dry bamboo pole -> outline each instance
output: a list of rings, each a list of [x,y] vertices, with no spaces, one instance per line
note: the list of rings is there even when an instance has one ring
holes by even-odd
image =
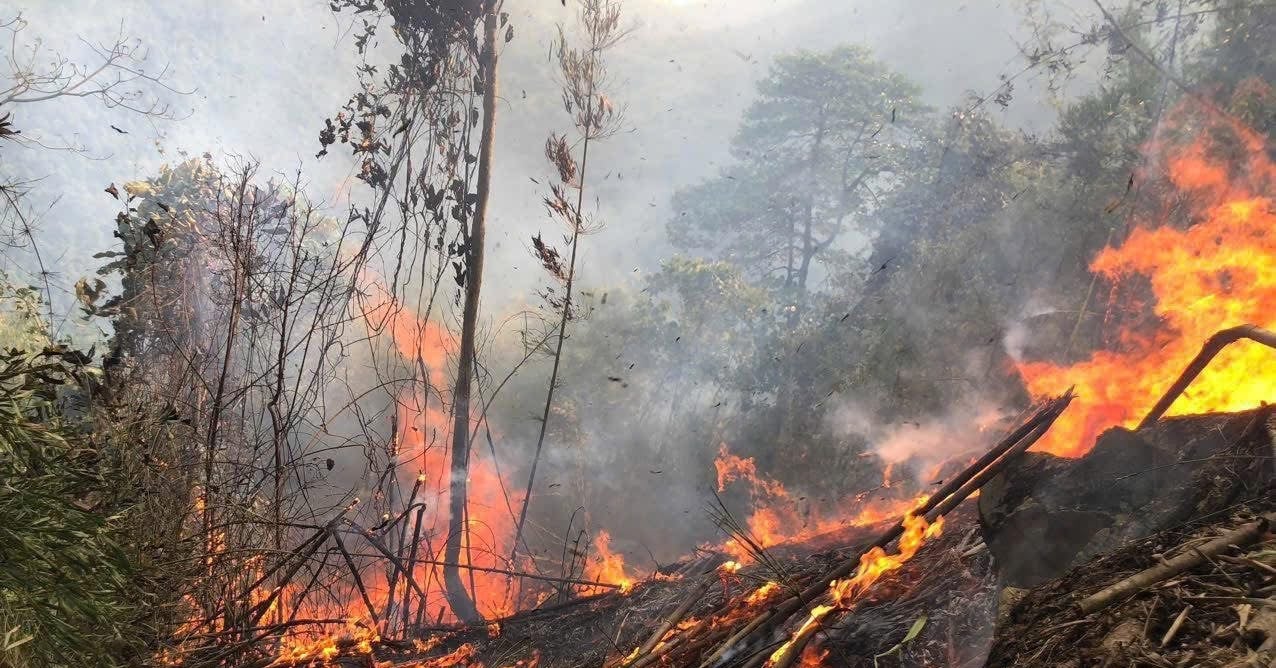
[[[703,574],[701,582],[663,622],[639,648],[633,659],[623,662],[621,666],[630,667],[637,666],[641,660],[651,653],[667,632],[681,621],[694,604],[701,599],[715,580],[707,574]]]
[[[1251,324],[1247,324],[1219,331],[1208,339],[1203,345],[1201,350],[1143,419],[1138,428],[1143,429],[1158,421],[1189,385],[1223,348],[1241,339],[1248,339],[1272,348],[1276,348],[1276,333]]]
[[[982,457],[946,484],[912,514],[922,514],[928,522],[933,522],[957,506],[1013,460],[1033,445],[1045,433],[1074,397],[1070,388],[1064,395],[1046,402],[1031,418],[1000,441]],[[796,596],[788,598],[754,620],[720,647],[701,665],[707,667],[720,665],[723,659],[731,653],[735,645],[746,641],[758,632],[784,622],[798,610],[804,608],[827,591],[832,581],[846,578],[858,568],[861,556],[874,548],[883,549],[903,533],[904,527],[902,519],[868,545],[816,580]],[[786,655],[791,663],[801,652],[801,648],[792,645]]]
[[[687,665],[674,657],[678,655],[685,655],[689,659],[692,654],[715,642],[719,642],[727,636],[726,631],[710,631],[701,637],[675,646],[665,645],[659,646],[650,654],[633,664],[630,668],[644,668],[658,662],[664,661],[673,665]]]
[[[1232,547],[1250,544],[1257,540],[1276,519],[1276,512],[1261,517],[1257,520],[1225,534],[1199,547],[1194,548],[1124,579],[1080,601],[1077,606],[1083,614],[1098,612],[1121,600],[1125,599],[1197,566]]]
[[[928,523],[933,523],[953,509],[983,485],[1010,461],[1033,445],[1049,428],[1053,420],[1040,423],[1018,444],[1006,452],[1004,456],[971,478],[949,497],[926,513],[925,518]],[[785,652],[773,662],[772,668],[790,668],[798,659],[817,630],[834,622],[846,609],[836,607],[824,616],[818,623],[807,626],[806,633],[795,636]],[[825,583],[825,590],[831,585],[832,579]],[[855,565],[858,567],[858,556]]]

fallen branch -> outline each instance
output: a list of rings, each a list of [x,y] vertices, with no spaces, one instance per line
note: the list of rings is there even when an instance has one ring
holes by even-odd
[[[953,478],[911,514],[924,516],[928,523],[932,523],[961,503],[1018,456],[1035,444],[1070,403],[1074,396],[1071,389],[1063,395],[1047,402],[1027,421],[1009,434],[972,465]],[[846,578],[858,569],[861,557],[874,548],[883,549],[903,534],[905,527],[902,519],[883,534],[816,580],[796,596],[790,597],[756,618],[716,650],[701,666],[715,666],[732,653],[737,644],[747,642],[749,638],[785,622],[796,612],[826,593],[833,581]],[[774,666],[791,665],[801,653],[805,644],[813,634],[807,634],[798,642],[793,642],[783,656],[777,658]]]
[[[1077,605],[1084,615],[1100,611],[1116,603],[1200,565],[1209,559],[1232,547],[1247,545],[1254,542],[1265,532],[1272,521],[1276,521],[1276,514],[1269,514],[1215,539],[1197,548],[1192,549],[1124,579],[1080,601]]]
[[[1241,339],[1248,339],[1272,348],[1276,348],[1276,333],[1251,324],[1247,324],[1219,331],[1206,341],[1201,350],[1143,419],[1138,428],[1143,429],[1158,421],[1190,384],[1223,348]]]

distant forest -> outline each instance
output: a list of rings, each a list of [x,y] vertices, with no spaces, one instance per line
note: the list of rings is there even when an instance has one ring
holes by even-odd
[[[193,157],[113,183],[88,183],[115,238],[92,275],[66,277],[70,294],[56,294],[58,251],[41,244],[35,176],[3,172],[0,235],[0,666],[118,666],[229,661],[303,617],[374,613],[385,636],[428,622],[491,619],[592,588],[551,579],[594,581],[651,571],[724,536],[704,509],[718,502],[744,516],[765,488],[720,485],[715,462],[729,452],[783,488],[791,522],[819,522],[869,495],[906,501],[927,487],[937,456],[972,448],[961,436],[1026,409],[1034,394],[1019,374],[1024,361],[1072,362],[1121,343],[1114,331],[1157,321],[1149,286],[1121,284],[1124,307],[1113,310],[1115,283],[1089,266],[1095,255],[1149,222],[1186,229],[1195,223],[1187,210],[1162,207],[1173,188],[1158,157],[1201,132],[1215,133],[1219,161],[1244,168],[1222,116],[1266,139],[1276,122],[1276,5],[1252,0],[1136,0],[1058,19],[1043,1],[1017,5],[1034,36],[998,83],[951,108],[928,108],[918,85],[881,55],[851,43],[828,51],[794,50],[771,61],[731,139],[731,160],[712,177],[672,193],[665,233],[676,254],[630,285],[582,284],[577,273],[596,229],[640,224],[598,216],[594,186],[609,170],[589,149],[626,129],[624,84],[608,70],[609,55],[643,35],[616,0],[579,0],[552,53],[564,108],[560,133],[546,137],[545,233],[523,241],[544,275],[517,308],[495,313],[482,302],[489,199],[501,196],[493,140],[502,127],[500,47],[522,36],[498,1],[334,0],[332,9],[354,25],[349,45],[364,59],[346,105],[314,112],[315,152],[352,152],[359,166],[348,211],[321,207],[302,175],[270,175],[253,161]],[[0,89],[0,158],[49,149],[25,140],[22,125],[50,98],[76,95],[125,113],[163,118],[144,91],[167,83],[124,38],[91,63],[9,52]],[[1038,136],[1008,128],[1000,119],[1029,75],[1057,89],[1058,123]],[[0,31],[27,38],[59,28],[0,16]],[[1099,84],[1062,93],[1082,73]],[[425,562],[421,585],[401,572]],[[394,44],[388,62],[373,44]]]

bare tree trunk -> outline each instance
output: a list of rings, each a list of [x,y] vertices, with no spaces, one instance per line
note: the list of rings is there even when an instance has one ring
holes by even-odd
[[[497,18],[494,3],[489,2],[485,10],[484,25],[484,50],[482,55],[483,85],[483,123],[480,144],[476,208],[467,241],[465,296],[456,384],[453,396],[453,444],[450,470],[449,527],[445,547],[445,566],[443,570],[446,597],[454,615],[461,621],[471,623],[482,619],[471,596],[466,590],[458,568],[464,537],[467,500],[468,467],[470,450],[470,398],[476,346],[475,342],[484,255],[485,230],[493,162],[497,84]]]

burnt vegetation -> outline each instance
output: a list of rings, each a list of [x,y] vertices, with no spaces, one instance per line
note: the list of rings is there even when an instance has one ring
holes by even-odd
[[[695,3],[571,0],[530,8],[499,0],[331,0],[322,18],[338,28],[343,76],[309,70],[327,105],[273,128],[309,159],[283,170],[269,157],[165,148],[167,129],[222,122],[187,112],[205,74],[166,46],[119,29],[64,50],[42,39],[59,31],[15,11],[0,24],[0,666],[385,666],[789,668],[795,666],[1276,666],[1276,304],[1276,5],[1255,0],[968,3],[1020,23],[1013,60],[952,99],[927,89],[924,63],[863,43],[771,44],[768,58],[736,51],[753,84],[733,109],[716,70],[696,72],[642,27],[646,13],[684,11],[723,36],[734,23]],[[696,75],[715,96],[680,127],[665,102],[704,102],[668,77]],[[50,165],[110,165],[106,182],[48,179]],[[123,164],[83,130],[91,123],[113,142],[154,141]],[[715,148],[686,136],[707,118],[732,129]],[[656,148],[680,156],[656,167]]]

